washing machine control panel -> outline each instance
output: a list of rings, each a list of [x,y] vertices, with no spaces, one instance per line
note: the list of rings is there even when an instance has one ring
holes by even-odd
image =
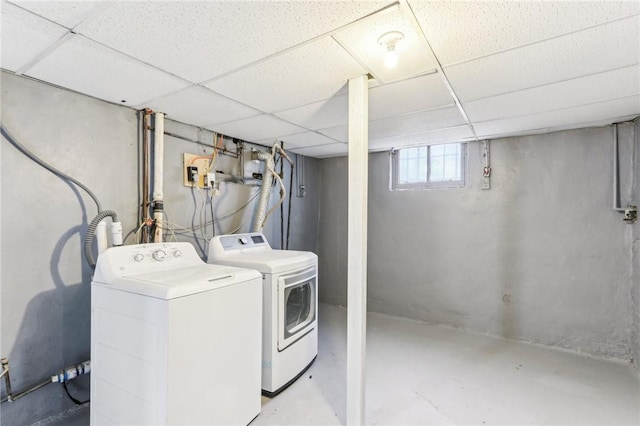
[[[156,243],[152,244],[146,244],[127,246],[122,246],[123,251],[127,252],[120,255],[129,259],[129,262],[139,263],[139,264],[163,262],[179,262],[183,256],[183,247],[174,243]]]

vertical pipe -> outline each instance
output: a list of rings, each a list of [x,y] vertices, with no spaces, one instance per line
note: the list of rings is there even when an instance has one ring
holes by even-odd
[[[105,251],[108,247],[108,242],[106,224],[103,219],[97,226],[95,236],[96,236],[98,251],[99,254]]]
[[[348,315],[347,366],[347,425],[352,426],[364,424],[366,336],[367,266],[367,224],[368,168],[368,77],[364,75],[349,80],[349,117],[348,190]]]
[[[284,240],[284,203],[280,203],[280,249],[285,249]],[[280,160],[280,175],[284,180],[284,159],[281,155]],[[284,150],[284,142],[281,141],[281,146]]]
[[[620,205],[619,186],[619,157],[618,153],[619,149],[618,136],[618,126],[616,122],[612,126],[613,150],[612,154],[613,162],[613,209],[616,211],[623,211]]]
[[[143,164],[143,180],[142,187],[143,197],[140,215],[140,223],[146,222],[149,210],[150,176],[150,120],[151,110],[145,108],[144,112],[143,125],[143,156],[142,160]],[[142,229],[142,243],[149,243],[149,228],[145,225]]]
[[[163,169],[164,147],[164,114],[157,112],[154,115],[154,171],[153,192],[154,214],[155,228],[154,243],[162,242],[163,222]]]

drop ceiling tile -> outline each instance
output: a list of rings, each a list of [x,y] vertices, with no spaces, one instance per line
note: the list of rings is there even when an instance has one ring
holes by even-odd
[[[314,146],[332,144],[336,143],[337,141],[323,135],[313,132],[306,132],[285,136],[279,139],[284,142],[283,147],[287,150],[298,148],[310,147]],[[260,140],[257,140],[256,143],[268,145],[272,144],[273,139],[264,139]]]
[[[588,127],[600,127],[607,126],[613,123],[620,123],[628,121],[632,121],[639,117],[636,113],[631,115],[623,116],[613,118],[603,119],[598,119],[593,121],[583,122],[578,124],[554,126],[547,129],[547,132],[554,131],[558,131],[565,130]]]
[[[474,123],[474,127],[478,136],[482,138],[493,137],[499,137],[519,132],[532,131],[542,129],[548,129],[561,126],[565,128],[571,128],[584,127],[582,124],[609,119],[614,120],[627,116],[640,114],[640,96],[636,95],[624,98],[574,107],[556,111],[545,112],[531,115]]]
[[[219,93],[266,112],[275,112],[331,98],[345,85],[348,79],[367,73],[360,65],[331,38],[325,38],[286,52],[269,60],[233,73],[204,85]]]
[[[334,143],[330,144],[317,146],[306,148],[302,148],[292,149],[291,151],[298,154],[311,157],[322,158],[332,157],[339,156],[345,156],[348,152],[348,146],[343,143]]]
[[[379,86],[369,90],[369,120],[375,120],[395,116],[407,113],[453,105],[454,102],[444,84],[440,75],[436,73],[407,80]]]
[[[535,44],[446,68],[445,72],[461,101],[468,101],[524,89],[614,69],[640,64],[640,27],[637,16],[635,17]]]
[[[404,6],[397,8],[392,12],[377,15],[337,32],[334,36],[347,50],[359,58],[359,59],[377,79],[386,82],[395,81],[422,74],[428,71],[436,69],[437,65],[435,59],[429,50],[426,41],[413,22]],[[399,60],[397,66],[393,68],[386,67],[384,61],[387,51],[387,47],[378,43],[379,36],[392,31],[400,31],[404,38],[396,43],[395,50]]]
[[[107,5],[108,1],[95,1],[91,0],[75,1],[50,1],[13,1],[19,6],[68,28],[74,28],[92,14]]]
[[[464,103],[465,111],[472,122],[477,122],[526,115],[619,98],[640,94],[640,66],[633,66],[561,82]]]
[[[319,130],[319,134],[320,133],[338,141],[346,143],[348,142],[348,125],[341,125],[343,126],[338,126]]]
[[[67,29],[46,20],[7,2],[2,2],[1,7],[1,67],[7,70],[14,71],[19,69],[56,42],[67,33]]]
[[[137,105],[149,99],[153,99],[186,87],[187,83],[170,75],[95,43],[81,36],[74,36],[24,73],[27,75],[101,99],[126,105]]]
[[[267,114],[263,114],[258,116],[248,118],[232,122],[209,126],[207,128],[216,132],[221,133],[227,136],[249,141],[254,141],[277,138],[282,139],[286,136],[305,132],[305,129],[286,122]]]
[[[316,130],[324,128],[347,124],[348,122],[348,96],[335,96],[329,99],[313,103],[299,107],[274,113],[274,115],[309,129]]]
[[[492,2],[443,2],[408,0],[418,20],[441,63],[445,66],[494,53],[572,32],[585,28],[640,13],[640,3],[636,1],[607,1],[543,2],[539,1],[519,2],[496,1]]]
[[[223,74],[335,29],[379,9],[389,2],[384,1],[346,2],[202,1],[161,1],[125,1],[117,3],[87,25],[83,25],[80,32],[93,39],[193,82],[201,82]]]
[[[234,121],[252,116],[258,116],[261,112],[219,95],[206,88],[199,86],[191,86],[183,90],[149,102],[139,105],[139,107],[148,107],[157,111],[165,112],[172,119],[198,126],[205,126]]]
[[[394,136],[385,138],[373,139],[369,140],[369,150],[376,151],[424,144],[443,143],[449,143],[467,141],[473,138],[473,134],[468,125],[454,127],[425,132],[421,132],[409,135]]]
[[[419,112],[380,120],[369,121],[369,139],[377,139],[400,135],[409,134],[457,126],[467,124],[459,111],[456,107],[449,107],[449,108]]]

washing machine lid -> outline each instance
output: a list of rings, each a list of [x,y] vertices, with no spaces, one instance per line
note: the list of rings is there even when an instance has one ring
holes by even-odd
[[[156,298],[167,300],[191,295],[213,290],[254,279],[261,279],[261,274],[254,270],[221,265],[201,264],[202,265],[160,271],[156,271],[120,277],[109,283],[94,282],[94,284],[100,285],[114,289]]]
[[[317,265],[317,257],[314,253],[305,251],[281,250],[268,249],[259,251],[240,253],[217,258],[209,258],[207,262],[222,265],[229,265],[238,267],[254,269],[266,274],[277,274],[296,270],[315,265]]]

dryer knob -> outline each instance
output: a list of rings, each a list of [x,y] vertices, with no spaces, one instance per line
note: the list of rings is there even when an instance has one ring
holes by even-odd
[[[144,255],[140,253],[138,253],[134,255],[134,259],[136,262],[140,262],[144,260]]]
[[[173,255],[175,257],[180,257],[182,254],[180,250],[174,250]]]
[[[152,255],[155,260],[159,261],[163,260],[166,256],[166,253],[162,250],[156,250]]]

